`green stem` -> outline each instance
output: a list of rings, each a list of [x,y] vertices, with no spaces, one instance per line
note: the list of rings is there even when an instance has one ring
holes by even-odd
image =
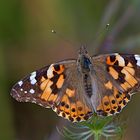
[[[99,133],[95,133],[94,136],[94,140],[100,140],[100,134]]]

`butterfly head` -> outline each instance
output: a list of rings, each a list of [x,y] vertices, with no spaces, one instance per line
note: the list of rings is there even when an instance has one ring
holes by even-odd
[[[87,51],[85,46],[81,46],[79,51],[78,62],[79,67],[82,72],[89,72],[90,70],[91,62],[91,58]]]

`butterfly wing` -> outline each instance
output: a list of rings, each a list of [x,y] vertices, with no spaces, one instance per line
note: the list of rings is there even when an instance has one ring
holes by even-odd
[[[115,114],[120,112],[127,104],[130,101],[131,97],[135,92],[140,91],[140,55],[129,55],[119,54],[115,53],[115,54],[106,55],[102,55],[98,56],[92,58],[93,61],[94,71],[92,75],[94,80],[96,79],[97,80],[95,84],[93,84],[97,94],[98,94],[97,97],[92,97],[91,101],[96,110],[97,114],[107,116]]]
[[[82,88],[82,81],[80,80],[81,76],[78,76],[77,65],[76,60],[68,60],[66,61],[62,61],[45,67],[41,69],[31,73],[31,74],[24,78],[16,84],[15,85],[12,89],[11,94],[17,101],[24,102],[31,102],[47,108],[51,108],[60,116],[69,120],[73,122],[77,122],[81,121],[86,120],[92,115],[92,112],[90,106],[86,100],[85,101],[82,95],[84,90]]]

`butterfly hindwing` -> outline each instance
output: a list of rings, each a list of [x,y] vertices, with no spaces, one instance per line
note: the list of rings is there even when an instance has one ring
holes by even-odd
[[[86,120],[92,115],[91,109],[82,96],[84,91],[80,88],[78,88],[79,83],[79,79],[77,73],[76,61],[74,60],[66,60],[68,61],[64,61],[47,66],[39,70],[33,72],[29,75],[18,82],[12,89],[11,94],[17,101],[26,102],[31,102],[47,108],[51,108],[60,116],[69,120],[73,122],[77,122],[81,121]]]
[[[72,122],[77,122],[84,121],[90,118],[93,114],[93,110],[90,104],[86,98],[85,97],[85,91],[83,86],[83,82],[78,70],[77,69],[77,64],[75,64],[75,66],[68,68],[66,74],[67,76],[64,87],[63,88],[61,91],[63,93],[60,99],[60,102],[53,107],[53,109],[58,115],[71,121]]]
[[[97,114],[102,115],[112,115],[118,113],[122,110],[123,106],[124,108],[130,100],[131,99],[131,95],[138,91],[140,91],[140,55],[127,55],[115,53],[115,54],[106,55],[102,55],[95,57],[93,57],[93,63],[97,72],[97,78],[98,76],[99,81],[98,85],[101,85],[104,90],[105,91],[100,90],[100,100],[96,106],[96,108]],[[98,70],[99,71],[101,72],[98,73]]]

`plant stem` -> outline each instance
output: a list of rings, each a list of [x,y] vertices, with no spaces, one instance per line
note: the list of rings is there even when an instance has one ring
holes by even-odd
[[[100,140],[100,136],[99,133],[95,133],[94,136],[94,140]]]

